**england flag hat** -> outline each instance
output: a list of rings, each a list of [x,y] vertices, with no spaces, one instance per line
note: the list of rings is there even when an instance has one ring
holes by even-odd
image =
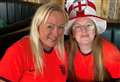
[[[69,17],[69,21],[65,28],[65,33],[63,34],[68,35],[68,31],[71,26],[75,20],[76,18],[81,17],[87,17],[94,21],[94,23],[95,23],[97,28],[97,32],[100,34],[104,32],[106,29],[107,25],[106,20],[100,17],[96,16],[96,11],[95,2],[94,1],[96,0],[66,0],[65,3],[65,8],[68,13]]]

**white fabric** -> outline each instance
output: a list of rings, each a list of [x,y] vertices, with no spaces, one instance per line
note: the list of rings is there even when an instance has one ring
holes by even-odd
[[[97,31],[100,35],[101,34],[106,30],[107,24],[106,20],[101,19],[96,17],[89,16],[88,18],[89,18],[94,21],[95,25],[96,23]],[[67,35],[68,35],[69,28],[71,27],[75,20],[76,19],[73,19],[71,20],[66,24],[64,34]]]

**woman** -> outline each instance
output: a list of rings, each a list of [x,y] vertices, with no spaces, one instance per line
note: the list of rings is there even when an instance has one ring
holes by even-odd
[[[0,82],[8,81],[17,82],[66,82],[67,74],[67,61],[66,54],[64,50],[64,26],[67,21],[67,15],[64,10],[64,9],[57,5],[50,3],[49,3],[39,7],[34,16],[31,24],[30,35],[31,36],[26,36],[21,39],[10,47],[6,52],[0,63],[0,76],[1,78]]]
[[[95,6],[93,2],[95,1],[91,0],[87,0],[85,4],[85,0],[76,1],[70,2],[69,0],[67,1],[66,2],[66,10],[67,10],[69,14],[70,20],[68,23],[67,30],[66,28],[65,34],[67,34],[69,35],[69,39],[67,45],[67,47],[69,55],[69,81],[67,82],[94,82],[94,81],[99,82],[103,82],[103,81],[107,82],[116,81],[114,80],[120,81],[120,53],[119,51],[113,44],[106,40],[101,37],[100,34],[104,32],[106,28],[106,21],[96,16],[95,15]]]

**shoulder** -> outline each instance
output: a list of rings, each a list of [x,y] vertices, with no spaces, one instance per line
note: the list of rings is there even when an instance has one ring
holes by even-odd
[[[14,48],[23,48],[30,47],[30,37],[29,36],[25,36],[23,37],[8,48],[11,48],[9,49]]]
[[[104,58],[107,59],[116,60],[120,60],[120,52],[116,46],[112,43],[107,40],[103,39],[103,50]]]
[[[30,54],[31,53],[31,49],[30,38],[29,36],[25,36],[23,37],[19,40],[13,44],[6,50],[5,54],[15,54],[13,55],[18,54]]]
[[[114,50],[118,50],[119,51],[117,47],[118,46],[114,46],[116,45],[111,42],[105,39],[102,39],[103,45],[103,49]]]
[[[21,62],[26,61],[26,58],[31,57],[32,57],[32,51],[30,45],[30,41],[29,36],[26,36],[22,38],[9,47],[6,51],[2,59],[3,62],[7,61],[11,62],[16,61],[20,61]]]
[[[104,64],[108,71],[112,77],[113,78],[119,78],[120,76],[120,52],[114,44],[106,40],[103,40],[103,54]]]

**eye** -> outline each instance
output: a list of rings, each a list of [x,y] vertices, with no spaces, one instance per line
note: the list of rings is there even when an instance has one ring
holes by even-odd
[[[47,28],[51,29],[55,27],[54,26],[50,24],[49,25],[48,23]]]
[[[64,29],[65,25],[61,25],[57,27],[60,29]]]
[[[87,24],[87,28],[88,27],[94,26],[91,24]]]
[[[78,25],[76,25],[72,27],[74,28],[72,29],[78,29],[82,27]]]
[[[88,30],[90,30],[94,29],[94,28],[93,24],[88,24],[86,25]]]

